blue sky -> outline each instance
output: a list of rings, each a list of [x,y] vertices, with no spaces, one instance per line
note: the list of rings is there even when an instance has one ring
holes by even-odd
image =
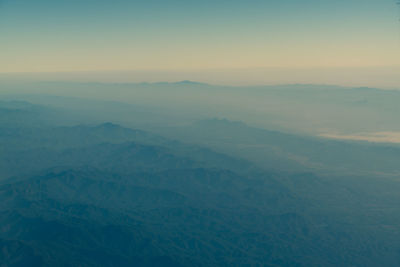
[[[133,70],[228,69],[269,67],[290,68],[343,67],[367,67],[400,65],[400,34],[399,13],[394,0],[338,0],[334,1],[320,0],[288,0],[208,1],[150,0],[146,1],[62,0],[0,0],[0,72],[84,71],[89,70]]]

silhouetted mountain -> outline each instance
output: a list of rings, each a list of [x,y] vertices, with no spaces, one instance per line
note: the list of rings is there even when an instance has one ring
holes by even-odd
[[[111,122],[97,124],[68,126],[51,123],[33,126],[26,122],[27,118],[46,116],[47,110],[43,114],[19,113],[21,124],[0,124],[0,264],[9,266],[266,266],[399,266],[400,237],[399,195],[400,183],[391,177],[362,176],[360,170],[353,172],[359,175],[329,176],[327,166],[338,166],[358,153],[365,153],[360,161],[387,155],[392,160],[375,166],[390,172],[396,162],[397,148],[340,142],[253,128],[243,123],[223,119],[204,120],[180,131],[173,129],[178,141],[140,130],[127,128]],[[324,177],[294,166],[295,162],[303,167],[315,162],[327,164],[317,170],[325,170]],[[371,165],[361,169],[370,174]],[[361,164],[354,160],[352,166],[360,168]],[[14,103],[22,109],[26,106]]]
[[[230,168],[242,171],[252,170],[252,164],[197,146],[191,146],[146,132],[122,127],[111,123],[105,123],[95,126],[88,126],[82,125],[70,127],[11,128],[4,128],[0,135],[0,142],[3,146],[4,154],[0,155],[4,160],[0,162],[0,173],[6,176],[18,175],[49,168],[55,166],[95,166],[103,168],[123,168],[129,172],[142,170],[150,167],[155,170],[182,167],[205,166],[209,167]],[[24,168],[18,168],[19,164],[24,164]],[[6,164],[5,159],[9,159]]]
[[[340,229],[315,228],[315,222],[295,212],[300,203],[282,187],[269,188],[270,184],[262,180],[249,180],[229,172],[201,169],[168,171],[159,173],[124,176],[88,168],[79,170],[52,171],[0,187],[1,238],[8,240],[18,240],[27,246],[22,254],[24,258],[33,258],[47,266],[55,264],[69,266],[79,265],[84,266],[165,266],[164,263],[173,266],[194,266],[262,264],[293,266],[319,266],[323,261],[325,266],[334,266],[341,263],[342,259],[328,258],[330,253],[336,254],[341,249],[331,246],[339,241],[345,249],[349,249],[353,241]],[[351,258],[352,249],[344,257]],[[364,239],[360,234],[357,243]],[[353,252],[361,249],[353,246]],[[287,211],[290,202],[293,206]]]
[[[198,85],[196,86],[203,85],[209,85],[205,83],[197,82],[188,80],[184,80],[182,81],[177,82],[174,84],[183,85]]]

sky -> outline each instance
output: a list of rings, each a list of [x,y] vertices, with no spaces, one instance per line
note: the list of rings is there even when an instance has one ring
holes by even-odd
[[[31,72],[127,71],[181,71],[244,70],[266,68],[287,69],[392,68],[400,65],[400,13],[395,0],[209,0],[198,1],[190,0],[150,0],[142,1],[130,0],[0,0],[0,73]]]

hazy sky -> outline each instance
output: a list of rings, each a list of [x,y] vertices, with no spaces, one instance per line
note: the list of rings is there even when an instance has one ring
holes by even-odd
[[[205,0],[200,1],[186,0],[107,0],[0,0],[0,72],[36,72],[59,71],[110,70],[191,70],[230,69],[272,67],[290,68],[400,66],[400,33],[399,12],[394,0]]]

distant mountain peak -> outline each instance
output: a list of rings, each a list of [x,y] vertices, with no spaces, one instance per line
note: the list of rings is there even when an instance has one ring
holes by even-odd
[[[197,82],[188,80],[184,80],[182,81],[176,82],[176,84],[187,85],[206,85],[205,83]]]
[[[146,86],[157,85],[163,86],[174,85],[190,85],[205,86],[210,84],[204,83],[188,80],[181,80],[183,81],[171,82],[162,81],[164,82],[143,82],[138,84],[141,85]]]

